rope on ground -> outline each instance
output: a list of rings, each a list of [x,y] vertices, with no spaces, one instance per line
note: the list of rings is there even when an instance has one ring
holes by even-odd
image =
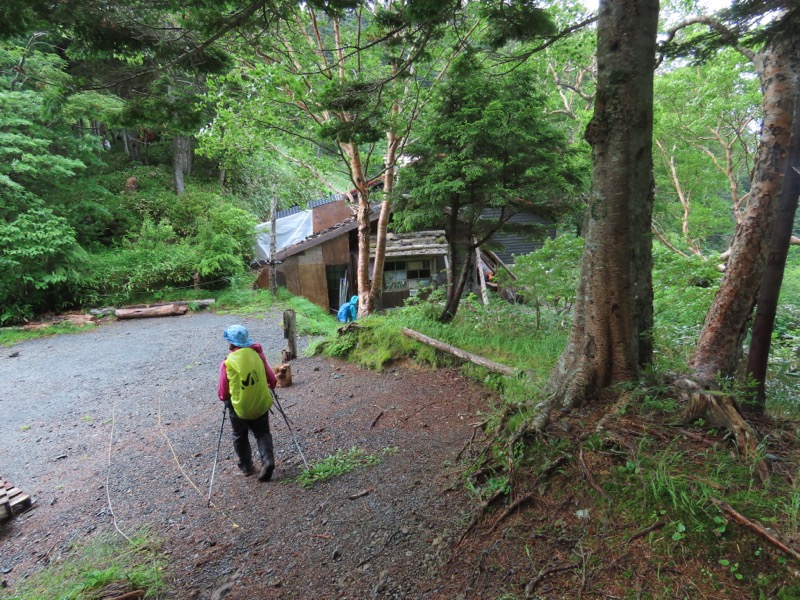
[[[111,427],[108,450],[108,459],[105,488],[108,508],[111,515],[115,530],[130,543],[132,539],[120,529],[113,509],[110,492],[110,478],[112,463],[114,434],[116,419],[115,414],[118,400],[112,404]],[[162,425],[161,416],[161,407],[164,390],[162,389],[159,394],[158,399],[157,422],[159,430],[169,447],[178,469],[190,484],[201,496],[205,497],[205,495],[184,470],[171,442]],[[187,367],[191,367],[196,361],[217,338],[212,337],[199,353],[191,360]],[[223,509],[217,509],[236,529],[240,527]],[[149,378],[157,365],[153,365],[145,375],[145,379]],[[215,504],[209,503],[212,507],[216,508]]]
[[[193,489],[205,499],[205,494],[195,483],[183,467],[171,441],[162,425],[161,412],[162,400],[164,392],[163,387],[158,395],[157,422],[159,431],[165,439],[173,457],[174,461],[183,477],[187,480]],[[237,528],[241,527],[222,509],[217,509],[231,524],[233,527]],[[196,360],[199,355],[203,353],[216,338],[212,338],[200,352],[189,364],[190,365]],[[209,501],[209,506],[217,508],[215,504]]]
[[[109,511],[112,517],[113,524],[117,532],[125,538],[129,543],[133,540],[123,532],[118,525],[116,516],[113,510],[110,495],[110,479],[113,439],[115,423],[115,414],[116,402],[112,405],[111,430],[109,439],[108,460],[108,466],[106,476],[106,494]]]

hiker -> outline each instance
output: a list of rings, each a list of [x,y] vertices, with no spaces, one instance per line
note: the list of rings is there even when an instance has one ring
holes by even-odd
[[[274,468],[273,442],[269,426],[269,410],[272,406],[273,398],[271,391],[275,389],[277,379],[266,360],[261,345],[252,341],[246,328],[241,325],[233,325],[224,330],[223,337],[229,344],[229,353],[220,366],[218,393],[219,399],[225,403],[230,411],[230,421],[232,426],[234,448],[239,460],[238,466],[247,477],[255,472],[248,432],[252,431],[256,439],[262,465],[257,478],[262,481],[270,481]]]
[[[342,304],[337,314],[337,318],[340,322],[345,323],[356,320],[358,308],[358,296],[354,294],[349,301]]]

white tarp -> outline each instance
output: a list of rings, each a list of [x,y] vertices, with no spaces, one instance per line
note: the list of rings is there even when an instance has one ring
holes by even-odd
[[[306,210],[276,220],[277,237],[276,242],[276,251],[280,251],[309,237],[313,234],[313,210]],[[269,261],[270,235],[270,223],[266,222],[256,226],[255,256],[257,260]]]

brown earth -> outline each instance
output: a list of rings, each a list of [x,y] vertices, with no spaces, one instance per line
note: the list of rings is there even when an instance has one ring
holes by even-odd
[[[647,524],[631,520],[600,485],[635,456],[644,437],[670,447],[684,460],[707,461],[711,452],[727,452],[723,436],[689,435],[623,417],[609,424],[607,450],[581,447],[605,410],[577,410],[553,420],[545,444],[551,463],[516,465],[514,491],[506,497],[501,480],[491,502],[466,492],[462,473],[466,461],[479,460],[485,443],[480,425],[497,397],[452,369],[390,368],[380,374],[325,358],[301,358],[293,362],[294,385],[278,396],[306,457],[311,463],[353,447],[381,460],[306,489],[295,480],[303,465],[285,422],[277,412],[271,418],[278,464],[270,484],[243,476],[237,469],[226,422],[209,505],[207,498],[223,414],[215,393],[219,363],[227,351],[220,332],[232,322],[244,322],[274,365],[283,346],[281,315],[244,319],[202,312],[181,317],[109,323],[85,333],[23,342],[0,353],[4,442],[0,447],[0,475],[36,499],[35,507],[0,528],[0,568],[7,591],[26,576],[67,555],[71,544],[101,533],[131,534],[146,527],[162,540],[167,559],[168,588],[160,599],[350,598],[459,599],[564,598],[748,598],[747,582],[763,572],[775,576],[777,553],[768,544],[730,529],[718,547],[694,548],[672,537],[675,527],[668,514],[656,513]],[[791,477],[798,467],[796,438],[789,423],[783,433],[786,443],[773,443],[776,475]],[[733,549],[752,560],[741,564],[744,581],[718,560]],[[772,592],[787,579],[779,575]]]
[[[161,598],[434,598],[446,586],[436,581],[436,572],[471,515],[472,502],[458,483],[457,456],[473,436],[479,413],[492,399],[488,392],[451,369],[430,371],[394,367],[381,373],[366,371],[346,363],[319,358],[301,358],[293,362],[294,385],[278,395],[308,462],[313,462],[354,447],[381,458],[379,462],[306,489],[293,480],[303,465],[284,421],[277,412],[271,416],[278,465],[270,484],[242,476],[236,465],[226,422],[209,507],[207,496],[222,418],[222,406],[215,397],[218,366],[226,351],[220,332],[237,318],[211,314],[197,314],[183,317],[108,323],[90,332],[24,342],[3,350],[0,371],[8,391],[1,401],[6,429],[0,475],[36,499],[34,508],[2,526],[0,566],[7,586],[66,554],[69,544],[116,527],[128,536],[145,526],[162,538],[169,558],[169,590]],[[264,344],[269,362],[276,363],[282,344],[279,314],[245,321],[253,337]]]

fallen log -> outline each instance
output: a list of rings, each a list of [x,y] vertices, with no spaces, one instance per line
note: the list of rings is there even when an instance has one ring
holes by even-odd
[[[185,306],[195,306],[203,308],[211,305],[215,303],[215,299],[211,298],[212,299],[207,299],[184,301],[178,301],[155,303],[129,305],[123,306],[122,309],[130,309],[149,308],[174,305]]]
[[[425,344],[432,346],[438,350],[446,352],[473,363],[482,366],[488,370],[509,376],[515,376],[519,373],[517,369],[490,360],[475,354],[468,352],[407,328],[402,328],[401,332],[408,337]]]
[[[115,314],[118,319],[128,319],[145,318],[169,316],[182,315],[188,311],[188,307],[184,305],[172,304],[164,305],[152,307],[136,308],[116,309]]]

